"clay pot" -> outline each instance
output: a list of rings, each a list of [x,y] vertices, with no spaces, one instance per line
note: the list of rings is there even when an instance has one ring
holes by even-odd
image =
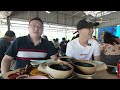
[[[54,78],[59,79],[64,79],[70,76],[71,74],[72,76],[73,70],[73,66],[71,64],[56,62],[52,63],[46,64],[40,64],[38,68],[38,70],[42,71],[43,72],[48,74]]]
[[[59,57],[58,60],[60,62],[69,63],[70,64],[76,60],[76,59],[66,56],[62,56],[64,57]]]
[[[73,63],[74,67],[78,69],[78,70],[84,74],[90,75],[91,74],[95,73],[96,68],[96,64],[90,61],[86,60],[79,60],[74,62]]]

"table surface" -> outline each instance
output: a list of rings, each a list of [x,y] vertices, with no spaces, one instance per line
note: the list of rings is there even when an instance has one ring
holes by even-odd
[[[108,73],[107,69],[103,69],[105,70],[97,71],[96,71],[95,75],[90,78],[91,79],[119,79],[117,76],[117,74],[114,74]],[[17,70],[7,72],[7,73],[1,75],[3,79],[9,79],[8,76],[9,75],[13,73],[15,73],[19,71],[19,69],[15,69]],[[73,79],[80,79],[80,77],[76,77],[78,76],[73,73],[72,77],[73,76],[72,80]],[[107,65],[107,67],[115,67],[117,66]],[[87,79],[89,79],[88,77]],[[71,79],[71,78],[70,77],[70,79]]]
[[[117,74],[111,74],[106,71],[108,70],[103,70],[101,71],[97,71],[93,77],[92,75],[92,79],[119,79],[117,76]],[[7,73],[1,75],[3,79],[9,79],[8,76],[9,75],[18,71],[20,70],[18,69],[16,70],[7,72]],[[79,78],[78,77],[74,75],[75,76],[71,79],[81,79]]]
[[[119,79],[117,76],[117,74],[111,74],[106,71],[108,70],[104,70],[102,71],[96,72],[96,75],[92,77],[94,78],[92,79]]]

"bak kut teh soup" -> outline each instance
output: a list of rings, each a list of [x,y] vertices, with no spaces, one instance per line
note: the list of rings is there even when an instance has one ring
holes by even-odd
[[[91,63],[79,62],[74,62],[75,65],[87,67],[94,67],[94,65],[90,64]]]
[[[50,68],[58,70],[67,71],[67,70],[71,70],[71,67],[68,66],[63,64],[62,65],[60,64],[54,64],[50,65]]]
[[[73,65],[80,71],[85,74],[93,74],[95,72],[96,66],[94,63],[92,63],[84,61],[76,61],[78,62],[74,62]]]
[[[74,58],[66,57],[62,57],[58,59],[61,61],[71,63],[75,61],[77,59]]]
[[[71,59],[69,58],[61,58],[60,60],[68,62],[71,62]]]

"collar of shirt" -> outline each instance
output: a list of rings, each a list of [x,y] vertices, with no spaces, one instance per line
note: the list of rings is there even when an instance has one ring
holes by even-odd
[[[28,37],[27,35],[29,41],[32,43],[33,43],[29,34],[28,33]],[[39,42],[39,45],[42,41],[42,37]]]

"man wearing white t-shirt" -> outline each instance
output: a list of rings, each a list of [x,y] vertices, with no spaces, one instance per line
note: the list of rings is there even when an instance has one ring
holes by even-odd
[[[66,56],[72,57],[78,60],[92,60],[92,56],[93,54],[94,60],[100,60],[100,55],[101,55],[100,51],[100,47],[98,42],[96,40],[92,39],[93,30],[93,26],[94,26],[92,22],[91,22],[86,19],[82,19],[84,20],[80,20],[77,25],[77,29],[79,34],[79,37],[75,39],[71,40],[73,41],[68,42],[66,50]]]

